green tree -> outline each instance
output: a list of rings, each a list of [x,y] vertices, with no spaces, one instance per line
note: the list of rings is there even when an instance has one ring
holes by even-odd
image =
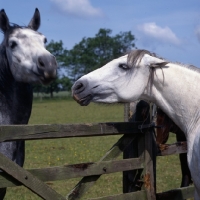
[[[72,86],[72,82],[71,81],[68,77],[64,76],[61,76],[63,77],[59,79],[60,89],[60,90],[65,91],[70,91]]]
[[[46,49],[50,52],[56,57],[58,64],[58,68],[61,68],[63,65],[63,60],[66,55],[67,55],[68,51],[67,49],[63,47],[63,43],[62,40],[61,40],[57,42],[56,42],[53,40],[51,40],[50,43],[47,44]]]
[[[123,54],[131,50],[135,46],[134,42],[135,38],[130,31],[126,32],[121,32],[115,36],[111,36],[112,31],[109,29],[100,29],[98,33],[92,38],[84,38],[69,51],[67,52],[66,57],[62,60],[64,64],[69,70],[69,75],[73,82],[78,78],[83,75],[88,73],[102,66],[111,60],[122,55]]]

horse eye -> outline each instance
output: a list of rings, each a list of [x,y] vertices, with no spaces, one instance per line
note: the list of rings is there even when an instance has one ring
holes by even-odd
[[[119,68],[123,69],[124,70],[128,70],[129,69],[128,65],[124,64],[119,64]]]
[[[47,41],[47,38],[44,38],[44,42],[46,45]]]
[[[10,44],[10,48],[13,49],[17,46],[17,43],[14,41],[13,40]]]

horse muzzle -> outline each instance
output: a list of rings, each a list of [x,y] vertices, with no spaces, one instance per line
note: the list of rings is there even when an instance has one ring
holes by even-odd
[[[91,93],[87,93],[86,88],[87,85],[85,81],[85,83],[83,82],[79,82],[79,81],[75,83],[72,87],[72,93],[74,100],[82,106],[86,106],[90,103],[93,98],[93,95]]]
[[[40,76],[41,82],[45,85],[49,84],[52,81],[56,79],[57,75],[57,63],[55,57],[53,55],[43,56],[38,57],[38,65],[37,63],[38,72]]]

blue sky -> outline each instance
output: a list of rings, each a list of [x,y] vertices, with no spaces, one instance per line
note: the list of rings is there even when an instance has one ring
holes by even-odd
[[[94,37],[100,28],[108,28],[112,30],[112,34],[114,35],[120,32],[131,31],[136,38],[135,44],[137,48],[150,50],[167,59],[172,61],[196,65],[194,66],[200,67],[200,0],[176,0],[172,1],[160,0],[143,0],[139,1],[133,0],[51,0],[0,0],[1,8],[4,8],[9,18],[10,22],[16,23],[20,25],[27,25],[29,22],[33,14],[36,7],[40,10],[42,22],[40,30],[48,39],[49,42],[52,38],[55,41],[63,40],[65,48],[70,49],[76,44],[80,42],[83,37]],[[1,41],[3,37],[1,33],[0,37]]]

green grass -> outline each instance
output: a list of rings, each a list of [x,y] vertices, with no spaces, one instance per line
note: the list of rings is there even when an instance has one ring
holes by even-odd
[[[29,123],[32,124],[41,124],[64,123],[75,123],[96,122],[119,121],[123,121],[123,105],[121,104],[109,105],[111,106],[104,104],[105,105],[91,104],[90,105],[85,107],[80,106],[74,101],[70,99],[66,100],[61,99],[59,101],[55,99],[52,100],[49,100],[37,101],[33,104],[33,108],[31,117]]]
[[[26,144],[26,153],[25,168],[38,168],[84,162],[94,162],[99,160],[113,144],[117,141],[120,136],[116,136],[112,137],[101,137],[81,138],[61,139],[49,140],[27,141]],[[67,123],[74,123],[119,121],[123,121],[123,105],[100,105],[92,104],[86,107],[82,107],[72,100],[55,100],[48,101],[44,99],[42,101],[36,100],[33,105],[32,115],[29,124],[44,124]],[[157,160],[157,191],[160,192],[179,187],[180,183],[180,166],[178,156],[174,155],[174,156],[159,157]],[[94,197],[117,194],[122,192],[122,173],[113,173],[115,174],[103,175],[85,196],[84,199]],[[5,200],[34,200],[41,199],[24,187],[17,187],[15,188],[9,188]],[[47,183],[64,196],[75,186],[79,179],[70,179],[70,180],[51,182]],[[170,135],[170,142],[175,141],[175,135]]]
[[[71,95],[71,91],[60,91],[58,92],[54,92],[53,95],[54,98],[61,99],[65,98],[66,100],[66,97],[70,97]],[[33,93],[34,100],[35,99],[40,99],[38,100],[46,99],[50,99],[50,94],[42,93]]]

